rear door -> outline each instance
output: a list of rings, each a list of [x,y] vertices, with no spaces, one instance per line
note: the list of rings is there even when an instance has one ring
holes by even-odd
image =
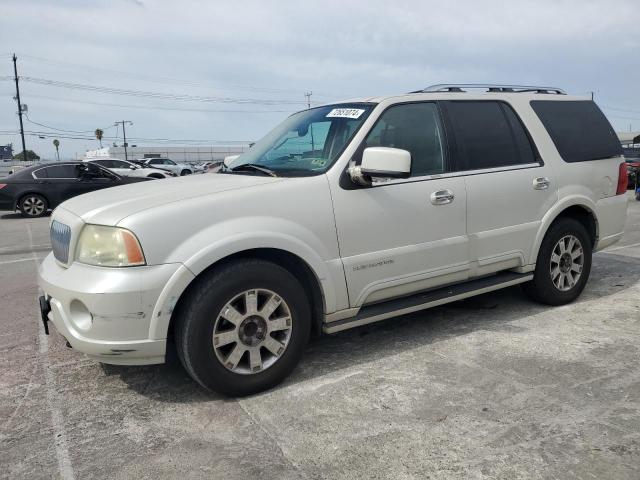
[[[529,258],[536,235],[543,216],[556,201],[558,184],[551,167],[541,158],[524,125],[514,110],[506,101],[447,101],[442,104],[451,138],[454,170],[463,174],[467,197],[467,231],[469,238],[470,258],[472,262],[470,276],[476,276],[525,265],[536,260]]]
[[[76,195],[77,189],[79,185],[78,169],[76,164],[61,164],[59,165],[50,165],[34,171],[33,176],[42,181],[43,192],[48,200],[51,208],[53,208],[62,202]]]

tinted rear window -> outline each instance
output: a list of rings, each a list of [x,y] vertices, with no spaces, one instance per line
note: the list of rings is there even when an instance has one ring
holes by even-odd
[[[608,158],[622,154],[621,144],[615,132],[604,115],[595,103],[589,100],[581,101],[550,101],[531,101],[531,106],[546,128],[561,156],[567,162],[577,162]]]
[[[37,178],[62,179],[73,179],[78,178],[78,173],[75,165],[58,165],[54,166],[47,167],[34,171],[34,176]]]
[[[528,164],[536,162],[536,157],[523,126],[511,107],[503,102],[493,101],[450,101],[444,102],[453,130],[457,151],[456,170],[474,170]]]

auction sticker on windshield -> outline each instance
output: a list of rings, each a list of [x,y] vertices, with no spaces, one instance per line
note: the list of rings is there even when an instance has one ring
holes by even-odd
[[[328,118],[332,117],[337,118],[346,118],[357,119],[366,111],[363,109],[341,108],[337,108],[330,111],[326,116]]]

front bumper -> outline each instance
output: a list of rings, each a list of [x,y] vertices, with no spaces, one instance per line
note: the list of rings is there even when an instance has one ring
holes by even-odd
[[[159,299],[166,297],[166,286],[179,270],[186,268],[179,264],[168,264],[142,267],[120,268],[94,267],[75,263],[65,269],[55,261],[53,254],[49,254],[40,266],[38,282],[46,297],[41,304],[41,312],[73,348],[103,363],[134,365],[164,363],[166,347],[166,331],[162,338],[156,338],[153,334],[156,326],[151,320],[160,313]]]

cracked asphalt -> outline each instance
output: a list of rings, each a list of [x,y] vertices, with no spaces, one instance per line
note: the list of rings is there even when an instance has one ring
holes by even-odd
[[[4,213],[0,222],[0,478],[82,478],[349,479],[353,478],[554,479],[640,479],[640,204],[629,195],[628,223],[623,241],[595,255],[590,281],[580,300],[556,309],[531,303],[516,287],[312,341],[300,366],[285,383],[268,392],[242,399],[226,399],[204,392],[186,375],[173,354],[165,366],[119,367],[99,365],[68,348],[54,331],[48,338],[42,333],[37,305],[36,267],[49,249],[47,218],[30,220]]]

